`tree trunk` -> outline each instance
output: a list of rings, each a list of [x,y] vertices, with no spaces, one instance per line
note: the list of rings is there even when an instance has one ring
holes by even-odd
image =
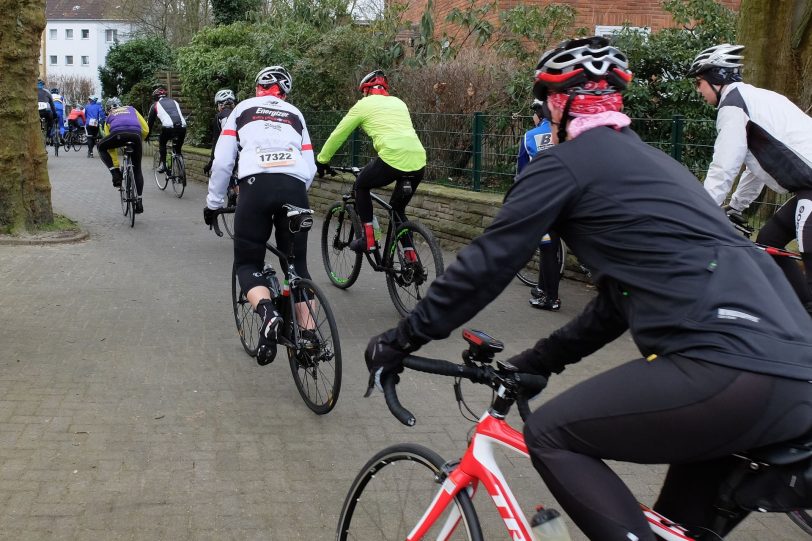
[[[746,46],[745,57],[744,80],[757,86],[770,89],[785,95],[808,113],[812,104],[812,3],[807,0],[742,0],[738,26],[738,41]]]
[[[40,45],[40,37],[45,26],[45,0],[9,0],[4,11],[5,15],[0,20],[0,74],[0,122],[4,128],[0,141],[0,232],[15,232],[53,221],[50,187],[47,171],[47,158],[40,133],[36,94]]]

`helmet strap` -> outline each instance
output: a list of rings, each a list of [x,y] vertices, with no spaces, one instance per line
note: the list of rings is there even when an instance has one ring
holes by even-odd
[[[709,82],[709,85],[713,91],[717,99],[717,105],[716,103],[717,108],[718,108],[721,101],[721,93],[723,89],[726,85],[720,84],[721,85],[710,84]]]
[[[574,100],[576,95],[575,93],[570,93],[565,105],[559,125],[557,134],[558,140],[558,144],[565,142],[567,138],[567,130],[566,130],[569,119],[569,113],[571,105]]]

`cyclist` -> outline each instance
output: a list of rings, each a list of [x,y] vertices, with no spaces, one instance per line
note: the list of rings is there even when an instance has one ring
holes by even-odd
[[[143,213],[142,195],[143,185],[143,175],[141,170],[142,148],[142,140],[146,139],[149,131],[145,120],[133,106],[123,106],[120,100],[116,97],[112,97],[107,102],[107,112],[106,123],[102,129],[103,138],[98,144],[100,157],[111,173],[113,186],[120,189],[122,182],[122,174],[118,166],[118,160],[116,150],[128,143],[132,143],[134,151],[131,158],[134,171],[138,198],[135,205],[135,213]]]
[[[149,111],[147,121],[150,132],[152,131],[152,126],[157,117],[162,127],[159,139],[159,152],[160,164],[157,171],[161,173],[166,171],[166,150],[167,140],[173,139],[174,153],[181,154],[186,134],[186,121],[177,102],[167,96],[167,90],[163,87],[158,87],[153,92],[154,102]]]
[[[67,117],[69,130],[73,131],[77,131],[85,126],[85,114],[83,108],[78,105],[76,107],[72,108]]]
[[[58,88],[52,88],[50,90],[54,104],[56,114],[55,118],[60,140],[63,138],[65,132],[64,113],[64,100],[60,93]]]
[[[774,257],[808,311],[812,315],[812,221],[808,221],[812,200],[812,119],[788,99],[780,94],[744,83],[741,74],[743,45],[722,44],[701,51],[694,60],[686,76],[696,78],[697,90],[708,104],[717,107],[717,134],[712,162],[703,185],[718,204],[722,205],[743,164],[745,169],[725,211],[733,218],[741,220],[741,214],[760,193],[765,184],[778,193],[794,194],[759,231],[756,242],[783,249],[792,239],[797,238],[805,269],[806,278],[794,261],[787,258]]]
[[[559,311],[561,303],[558,292],[560,278],[559,267],[557,263],[557,251],[560,241],[560,237],[557,233],[550,231],[542,236],[539,246],[541,258],[537,286],[531,289],[531,298],[529,302],[534,308],[553,311]],[[525,133],[522,140],[517,161],[517,176],[537,153],[553,146],[551,125],[549,118],[549,111],[545,102],[537,99],[532,102],[534,128]]]
[[[53,124],[57,114],[51,93],[44,88],[45,84],[42,80],[38,80],[37,83],[39,117],[45,123],[46,129],[46,133],[49,138],[52,134]]]
[[[396,215],[402,221],[406,221],[405,208],[423,177],[426,163],[426,153],[414,130],[406,103],[388,93],[388,81],[383,71],[375,70],[364,77],[358,86],[363,96],[348,112],[329,136],[316,159],[316,163],[320,176],[329,171],[329,161],[353,130],[360,126],[371,139],[378,156],[362,169],[355,182],[354,190],[358,215],[364,224],[364,231],[348,245],[353,251],[361,252],[376,248],[372,222],[373,212],[370,189],[387,185],[393,182],[398,182],[390,202]],[[403,189],[404,179],[411,182],[411,193]],[[413,249],[406,251],[406,257],[415,258]]]
[[[87,137],[88,151],[87,158],[93,158],[93,149],[98,138],[100,127],[105,123],[105,113],[101,103],[99,103],[99,98],[95,95],[91,95],[85,108],[85,116]]]
[[[534,158],[511,187],[493,223],[456,257],[399,326],[371,339],[365,354],[372,380],[402,370],[403,357],[433,339],[443,339],[499,295],[531,255],[541,235],[554,227],[597,278],[598,294],[575,319],[507,362],[519,371],[551,375],[589,355],[629,331],[643,357],[608,370],[566,390],[538,408],[527,421],[523,432],[533,464],[563,508],[589,539],[655,541],[632,493],[602,459],[671,465],[655,509],[682,524],[711,528],[714,497],[729,466],[729,454],[798,437],[812,430],[812,322],[771,259],[738,234],[692,174],[670,156],[644,143],[629,127],[630,119],[622,113],[622,91],[631,79],[626,57],[602,36],[566,41],[540,57],[533,92],[551,109],[554,146]]]
[[[277,247],[286,254],[292,237],[287,227],[286,204],[309,208],[307,191],[316,172],[311,141],[302,113],[286,101],[292,87],[292,77],[283,66],[270,66],[262,69],[256,76],[256,97],[240,101],[226,121],[216,147],[206,206],[203,211],[205,224],[210,225],[216,218],[212,209],[221,208],[237,157],[241,190],[234,221],[234,261],[240,285],[252,307],[263,319],[258,345],[257,362],[262,365],[270,363],[276,355],[276,337],[281,318],[274,308],[269,290],[262,276],[266,242],[275,227]],[[310,278],[307,266],[307,232],[301,232],[295,237],[294,250],[296,270],[300,277]],[[306,305],[297,307],[297,314],[301,311],[299,321],[308,322]]]
[[[222,129],[228,117],[234,108],[236,101],[236,97],[233,91],[229,89],[221,89],[215,94],[214,101],[218,111],[213,120],[211,129],[212,131],[211,156],[209,161],[204,167],[204,173],[209,176],[214,159],[214,154],[217,142],[219,138]]]

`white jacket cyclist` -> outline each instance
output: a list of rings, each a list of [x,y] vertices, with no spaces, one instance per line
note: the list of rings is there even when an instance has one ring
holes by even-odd
[[[284,174],[299,179],[309,188],[316,172],[313,150],[309,134],[302,114],[296,107],[274,96],[264,96],[246,99],[238,104],[228,118],[215,148],[207,201],[207,207],[214,209],[222,207],[234,163],[239,153],[238,178],[242,179],[260,173],[271,173]]]
[[[718,204],[722,204],[742,166],[746,167],[730,202],[731,207],[740,211],[745,209],[757,198],[765,184],[778,193],[794,192],[803,189],[812,189],[812,119],[785,97],[777,93],[737,81],[724,87],[719,104],[716,125],[718,134],[715,142],[713,159],[708,171],[704,184],[706,190]]]

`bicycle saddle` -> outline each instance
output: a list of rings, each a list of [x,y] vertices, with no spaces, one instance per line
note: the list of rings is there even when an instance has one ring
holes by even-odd
[[[802,436],[793,440],[770,445],[752,450],[742,454],[746,458],[754,462],[758,462],[773,465],[786,465],[802,461],[812,456],[812,432],[808,432]]]

